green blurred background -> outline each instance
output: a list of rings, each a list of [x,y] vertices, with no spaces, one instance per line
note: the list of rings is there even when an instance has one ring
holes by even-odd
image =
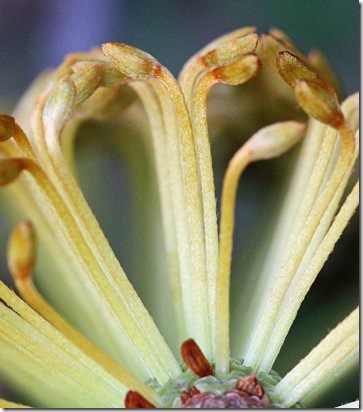
[[[89,49],[106,41],[119,41],[139,47],[153,55],[176,75],[189,57],[207,43],[222,34],[243,26],[256,25],[259,34],[274,26],[283,29],[303,51],[307,52],[312,48],[319,48],[328,58],[342,82],[345,96],[359,89],[359,2],[355,0],[145,0],[0,0],[0,52],[1,56],[0,77],[0,108],[2,112],[8,113],[35,76],[45,68],[57,66],[67,53]],[[284,374],[345,315],[358,304],[358,219],[355,218],[307,298],[299,314],[276,365],[276,370]],[[120,187],[125,172],[121,166],[117,171],[111,166],[103,170],[101,184],[95,183],[98,176],[93,176],[91,172],[81,180],[85,187],[86,195],[126,270],[128,263],[124,263],[132,252],[132,248],[120,247],[127,239],[127,229],[115,225],[110,210],[103,200],[109,191],[116,202],[123,202]],[[236,234],[235,254],[243,256],[254,250],[248,244],[250,234],[248,229],[264,234],[263,221],[255,213],[255,209],[262,209],[275,196],[271,193],[261,200],[262,190],[251,188],[244,193],[245,205],[239,212],[240,220],[247,223],[243,234]],[[357,370],[341,382],[341,387],[330,392],[319,406],[334,406],[345,400],[354,400],[358,395]],[[7,237],[11,228],[0,213],[0,277],[6,277],[5,252]],[[95,163],[101,161],[97,155],[85,153],[82,163],[85,170],[90,170]],[[97,151],[110,157],[111,164],[120,160],[111,152],[104,153],[94,140]],[[252,182],[260,182],[257,168],[248,178]],[[267,165],[267,174],[274,175],[277,165]],[[103,191],[97,198],[93,193],[88,184]],[[228,152],[233,153],[238,144],[232,140]],[[106,183],[108,173],[112,173],[115,179]],[[130,262],[130,272],[135,270]],[[119,194],[115,196],[115,187]]]

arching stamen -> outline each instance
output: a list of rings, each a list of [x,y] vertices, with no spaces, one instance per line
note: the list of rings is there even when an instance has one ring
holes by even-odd
[[[165,113],[164,117],[168,140],[169,154],[173,156],[172,160],[178,165],[181,161],[181,165],[171,170],[172,187],[176,190],[177,198],[173,195],[175,213],[177,214],[176,222],[179,253],[180,259],[183,263],[181,269],[186,277],[191,277],[193,285],[194,335],[208,358],[212,358],[211,334],[209,316],[208,285],[206,269],[204,238],[204,231],[201,206],[200,187],[192,129],[188,111],[181,90],[174,77],[159,63],[153,57],[142,51],[120,43],[109,43],[103,46],[104,53],[121,72],[135,79],[140,79],[150,82],[156,92]],[[183,256],[187,257],[187,264],[191,257],[191,272],[185,272]],[[173,133],[168,133],[170,128]]]
[[[273,284],[278,276],[286,258],[284,253],[290,253],[284,248],[287,244],[291,249],[296,239],[305,223],[308,215],[323,185],[324,175],[331,174],[325,170],[335,165],[331,156],[339,155],[338,147],[334,150],[339,136],[335,130],[321,123],[314,119],[310,119],[309,124],[295,168],[290,181],[288,191],[284,201],[267,255],[264,259],[263,268],[259,276],[257,285],[254,294],[261,296],[260,305],[254,299],[245,311],[248,322],[245,322],[239,333],[239,341],[242,341],[240,354],[244,356],[248,340],[252,338],[253,334],[245,332],[254,330],[264,308],[263,302],[267,301],[269,294],[265,288],[265,284]],[[354,94],[342,103],[342,110],[351,127],[355,130],[358,123],[358,109],[359,105],[358,94]],[[318,170],[314,170],[315,164],[319,164]]]
[[[177,362],[156,327],[125,275],[81,193],[76,182],[72,178],[73,185],[67,185],[70,174],[63,163],[54,168],[53,162],[62,157],[60,152],[59,141],[59,133],[72,114],[76,88],[70,76],[65,76],[54,90],[49,100],[43,95],[39,101],[33,117],[34,134],[39,145],[37,150],[42,153],[41,161],[44,165],[45,171],[34,161],[28,158],[24,159],[19,159],[14,163],[23,169],[27,169],[34,177],[37,184],[35,190],[40,189],[48,199],[45,205],[47,217],[68,240],[66,247],[70,246],[76,263],[83,266],[83,276],[89,287],[96,293],[101,293],[104,297],[103,302],[109,313],[107,317],[107,325],[110,329],[110,336],[114,339],[125,335],[135,343],[134,347],[140,356],[135,363],[139,369],[144,361],[149,365],[145,368],[163,382],[168,380],[172,375],[180,373]],[[156,353],[160,347],[164,347],[165,356],[159,358]],[[134,332],[130,335],[126,330],[126,324],[135,324],[128,329]],[[124,339],[118,345],[126,349],[126,343]],[[52,156],[54,152],[60,153],[60,157]],[[130,362],[130,359],[124,358],[123,362]]]
[[[309,263],[310,256],[319,245],[318,239],[325,234],[329,227],[335,213],[351,172],[357,153],[354,136],[342,113],[336,98],[334,90],[300,59],[288,51],[278,53],[277,64],[280,74],[287,83],[293,87],[297,87],[298,93],[304,94],[299,98],[303,103],[303,109],[321,121],[327,122],[331,126],[339,129],[342,146],[340,156],[327,182],[312,203],[311,209],[304,220],[298,222],[294,230],[298,232],[296,238],[288,242],[286,257],[280,274],[271,293],[245,358],[245,364],[253,367],[255,371],[259,370],[270,371],[271,364],[265,364],[262,370],[263,357],[269,340],[273,334],[274,330],[284,299],[304,257],[308,256],[305,263]],[[319,174],[320,163],[316,163],[314,171]],[[309,101],[308,96],[315,97],[315,101]],[[304,84],[303,89],[298,86]]]
[[[216,307],[216,371],[219,373],[227,373],[229,366],[229,298],[230,276],[234,219],[235,202],[238,182],[243,171],[249,164],[255,161],[272,158],[278,156],[288,150],[302,138],[304,134],[305,128],[302,124],[295,122],[286,122],[272,125],[261,130],[252,137],[234,156],[230,162],[223,183],[221,209],[219,264],[217,280]]]
[[[179,78],[179,83],[180,83],[189,108],[191,108],[193,101],[194,90],[199,78],[210,69],[204,57],[209,53],[212,52],[211,54],[217,55],[219,50],[224,47],[227,42],[233,43],[233,41],[253,33],[255,32],[255,27],[246,27],[226,34],[211,42],[197,53],[186,63],[181,71]],[[246,54],[254,51],[254,48],[246,49],[244,48],[243,50],[239,49],[237,54],[242,53]],[[230,56],[231,59],[237,55]],[[212,64],[212,67],[217,65]]]
[[[207,52],[201,52],[185,66],[181,75],[181,85],[189,107],[195,138],[195,146],[198,162],[198,168],[201,184],[204,229],[209,291],[210,313],[210,321],[214,326],[215,320],[215,286],[218,267],[218,234],[215,191],[211,152],[208,133],[207,116],[207,96],[210,90],[215,84],[222,83],[232,85],[242,84],[256,75],[260,67],[258,57],[252,54],[257,47],[257,35],[251,34],[242,37],[234,38],[228,42],[220,44]],[[215,330],[213,326],[212,331],[212,337],[215,341]]]

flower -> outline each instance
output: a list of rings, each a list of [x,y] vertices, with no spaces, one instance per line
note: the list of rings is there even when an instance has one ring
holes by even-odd
[[[304,298],[358,205],[358,182],[344,195],[357,157],[358,95],[353,95],[340,105],[333,87],[325,79],[332,78],[320,54],[310,59],[301,54],[282,31],[274,30],[258,38],[253,28],[244,28],[217,39],[198,53],[184,66],[178,83],[165,67],[147,53],[125,44],[108,43],[100,50],[69,56],[57,70],[40,78],[22,102],[13,117],[1,115],[0,183],[29,219],[16,226],[9,243],[8,264],[22,299],[1,282],[0,374],[16,389],[24,393],[32,405],[46,407],[123,407],[194,407],[298,407],[307,397],[320,392],[358,360],[358,309],[352,312],[282,379],[271,369]],[[177,335],[184,364],[180,364],[142,303],[117,260],[82,194],[74,175],[73,149],[76,130],[85,119],[109,120],[117,125],[120,109],[127,105],[123,94],[128,85],[142,102],[149,120],[151,132],[143,141],[155,164],[161,211],[161,219],[175,322],[163,306],[157,318],[158,323],[168,325],[170,335]],[[231,357],[229,295],[236,192],[241,174],[250,163],[278,157],[303,139],[303,143],[268,253],[264,253],[263,264],[253,291],[246,287],[242,293],[245,317],[241,320],[238,359]],[[240,85],[255,77],[260,71],[268,98],[290,102],[293,90],[299,106],[310,116],[307,125],[296,121],[278,122],[260,129],[240,148],[229,163],[223,183],[218,238],[217,209],[206,113],[208,92],[215,84]],[[52,264],[47,271],[37,272],[36,283],[46,296],[46,300],[33,283],[32,274],[36,258],[33,224]],[[138,115],[132,112],[130,120],[142,128]],[[257,102],[263,97],[253,89],[250,97]],[[1,400],[0,407],[20,406]],[[34,105],[36,100],[29,122],[28,107]],[[153,292],[157,302],[161,295]]]

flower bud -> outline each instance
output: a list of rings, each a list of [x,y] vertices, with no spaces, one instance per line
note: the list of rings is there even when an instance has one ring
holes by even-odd
[[[309,80],[298,80],[295,85],[295,93],[298,103],[306,113],[320,121],[335,128],[339,128],[344,122],[344,117],[337,100],[328,93],[324,87],[323,87],[317,82]]]
[[[289,121],[272,124],[260,130],[247,141],[245,148],[249,150],[252,157],[250,162],[254,161],[274,158],[286,152],[296,144],[300,140],[304,137],[306,128],[304,124],[294,121]]]
[[[104,71],[104,67],[102,63],[93,62],[93,64],[74,74],[71,77],[75,85],[77,93],[76,95],[74,104],[77,105],[83,102],[94,93],[98,86],[103,76]]]
[[[150,79],[155,78],[161,67],[160,63],[151,55],[141,50],[131,46],[121,43],[112,42],[103,45],[102,48],[105,55],[116,68],[129,77],[137,79]]]
[[[80,61],[71,66],[74,73],[78,73],[83,71],[88,68],[96,64],[102,64],[103,70],[103,74],[99,84],[100,86],[107,87],[126,82],[128,79],[128,77],[121,73],[109,63],[98,61]]]
[[[218,47],[210,51],[202,57],[203,61],[207,66],[211,68],[220,66],[225,64],[240,55],[250,54],[254,52],[257,46],[258,40],[258,36],[253,33],[244,36],[233,39],[225,43],[223,43]]]
[[[73,113],[73,109],[76,97],[77,90],[71,76],[67,75],[60,79],[48,98],[43,111],[43,119],[45,131],[53,129],[54,133],[59,133],[71,117]]]
[[[181,355],[184,362],[189,369],[195,374],[200,377],[204,377],[206,376],[213,375],[213,371],[212,367],[201,350],[197,343],[193,339],[189,339],[183,343],[181,347]]]
[[[335,91],[311,68],[306,64],[298,57],[292,53],[287,51],[283,51],[278,53],[276,63],[279,72],[284,81],[292,87],[294,88],[297,81],[300,80],[311,80],[317,83],[327,91],[332,97],[336,97]]]
[[[216,69],[212,72],[214,77],[219,82],[224,83],[230,85],[238,85],[246,82],[255,76],[258,72],[260,68],[260,61],[256,55],[252,54],[241,57],[236,58],[233,62],[225,65]]]

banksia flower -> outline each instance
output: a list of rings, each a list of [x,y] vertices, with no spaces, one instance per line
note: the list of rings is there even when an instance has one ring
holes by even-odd
[[[281,31],[275,29],[259,38],[253,28],[244,28],[221,37],[204,48],[186,63],[178,80],[152,56],[131,46],[119,43],[108,43],[90,52],[70,55],[57,70],[38,79],[12,116],[0,116],[0,183],[9,206],[27,217],[15,227],[8,244],[8,265],[20,296],[0,282],[0,374],[32,407],[145,408],[291,408],[303,406],[312,394],[320,395],[328,384],[342,376],[358,360],[358,308],[349,314],[285,376],[280,376],[273,366],[301,304],[358,205],[359,189],[351,177],[358,153],[358,95],[353,95],[340,104],[334,78],[319,55],[305,57]],[[112,251],[84,197],[75,176],[74,139],[82,124],[93,120],[95,128],[109,123],[116,131],[123,110],[128,110],[129,123],[146,133],[140,140],[146,149],[148,161],[154,165],[161,212],[152,220],[163,232],[163,259],[155,253],[154,262],[162,262],[153,280],[148,270],[139,275],[147,289],[154,282],[169,282],[170,297],[152,290],[149,295],[158,309],[148,312]],[[230,284],[237,187],[244,170],[252,163],[281,156],[298,144],[302,145],[268,250],[258,259],[261,267],[250,286],[241,272],[243,314],[231,351],[230,328]],[[214,85],[238,86],[260,76],[263,82],[248,92],[260,105],[265,97],[283,103],[282,110],[299,105],[308,118],[298,114],[303,121],[285,120],[255,130],[230,161],[224,176],[219,213],[217,206],[207,116],[207,95]],[[142,102],[150,127],[148,135],[140,118],[138,100]],[[6,400],[0,400],[1,407],[24,407]],[[251,120],[241,109],[242,122]],[[38,258],[36,251],[38,242],[42,248]]]

